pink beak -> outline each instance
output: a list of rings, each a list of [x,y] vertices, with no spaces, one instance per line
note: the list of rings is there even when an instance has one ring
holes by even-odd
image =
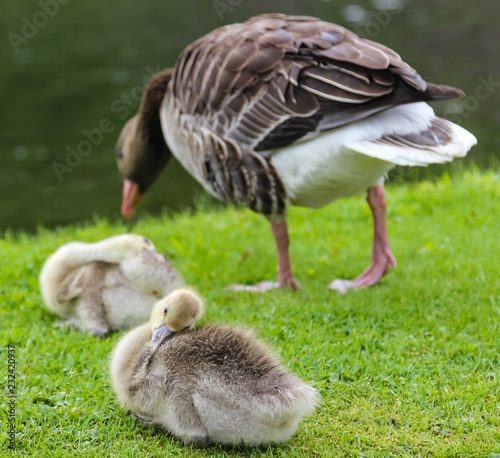
[[[123,188],[123,196],[121,210],[121,214],[123,218],[128,219],[133,217],[138,207],[144,196],[139,193],[139,189],[137,184],[129,180],[125,180]]]

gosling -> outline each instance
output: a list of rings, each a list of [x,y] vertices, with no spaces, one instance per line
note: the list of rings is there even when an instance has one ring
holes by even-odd
[[[144,237],[134,234],[121,234],[95,243],[71,242],[61,247],[46,260],[40,275],[40,288],[46,307],[65,319],[67,324],[89,332],[96,336],[102,337],[110,331],[133,327],[147,320],[155,303],[176,288],[183,284],[182,278],[175,270],[160,254],[156,253],[153,243]]]
[[[155,305],[149,322],[132,330],[121,339],[112,353],[111,364],[111,382],[120,404],[139,420],[148,425],[153,425],[179,438],[187,445],[202,447],[209,443],[255,446],[286,441],[295,431],[302,416],[313,412],[319,398],[317,391],[289,372],[271,355],[270,351],[247,330],[221,325],[209,324],[190,330],[203,313],[203,302],[197,294],[188,289],[178,289]]]

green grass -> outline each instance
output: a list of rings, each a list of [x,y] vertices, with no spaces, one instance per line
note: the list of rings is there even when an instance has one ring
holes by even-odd
[[[45,258],[62,244],[72,240],[94,241],[128,230],[124,224],[98,220],[83,227],[73,226],[51,231],[41,228],[36,235],[6,235],[0,242],[1,259],[0,292],[2,307],[0,346],[15,345],[17,362],[17,454],[29,452],[33,457],[56,456],[283,457],[391,457],[395,456],[482,457],[500,453],[500,220],[500,175],[493,173],[464,172],[461,176],[445,176],[439,181],[388,187],[388,228],[398,266],[375,287],[341,296],[326,289],[334,278],[351,278],[367,267],[371,249],[371,217],[363,197],[340,201],[320,211],[295,208],[290,210],[291,257],[302,291],[274,291],[263,294],[237,293],[223,290],[230,282],[253,282],[276,277],[275,247],[266,220],[244,209],[201,210],[196,215],[141,219],[133,230],[152,239],[160,252],[167,254],[189,284],[195,285],[208,301],[205,321],[238,323],[255,329],[260,337],[270,344],[288,367],[319,390],[323,400],[315,414],[304,420],[290,442],[263,449],[212,447],[198,452],[165,435],[141,430],[112,397],[107,368],[110,352],[121,335],[115,334],[101,341],[76,331],[54,327],[56,317],[42,307],[37,278]],[[1,378],[7,380],[7,352],[2,350]],[[4,454],[7,434],[2,420],[1,445]],[[2,409],[7,405],[4,384]]]

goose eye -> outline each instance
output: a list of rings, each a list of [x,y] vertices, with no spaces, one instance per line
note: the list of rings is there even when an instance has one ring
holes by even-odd
[[[164,311],[164,315],[166,315],[168,310],[168,306],[166,307],[165,307]]]

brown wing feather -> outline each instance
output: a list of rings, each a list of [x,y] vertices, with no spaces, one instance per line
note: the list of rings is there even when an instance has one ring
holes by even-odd
[[[392,50],[378,43],[361,38],[340,26],[309,17],[297,17],[281,15],[262,15],[251,19],[245,23],[223,27],[200,39],[187,48],[178,62],[175,80],[174,95],[179,98],[184,113],[202,115],[214,130],[251,150],[264,150],[292,143],[312,130],[326,130],[346,124],[399,104],[425,100],[460,97],[463,93],[452,88],[441,89],[433,85],[430,91],[426,82]],[[248,90],[257,87],[261,90]]]

